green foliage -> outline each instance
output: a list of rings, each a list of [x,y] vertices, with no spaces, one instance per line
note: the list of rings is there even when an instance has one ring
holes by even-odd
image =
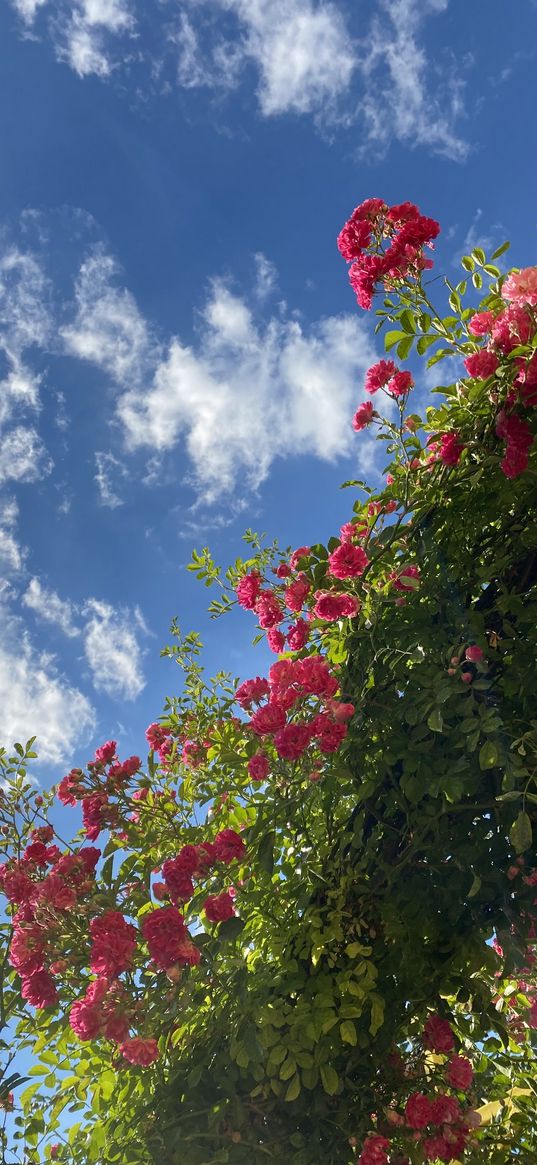
[[[59,1142],[61,1160],[78,1165],[114,1162],[136,1165],[262,1165],[349,1165],[371,1131],[389,1138],[411,1092],[445,1088],[446,1057],[423,1048],[423,1024],[432,1012],[449,1020],[460,1051],[475,1068],[467,1102],[483,1117],[465,1151],[467,1165],[503,1165],[508,1158],[527,1165],[535,1161],[535,1032],[528,1022],[536,985],[532,968],[537,767],[537,504],[535,452],[525,473],[512,480],[502,473],[495,421],[498,396],[510,390],[517,360],[534,352],[531,342],[515,350],[489,379],[459,378],[439,388],[425,419],[403,409],[383,423],[392,482],[375,493],[358,480],[344,484],[361,492],[351,510],[369,560],[361,576],[335,583],[328,559],[340,540],[312,546],[297,567],[310,585],[311,638],[298,657],[323,653],[338,677],[339,699],[355,706],[348,733],[338,751],[286,761],[265,738],[271,776],[258,786],[248,776],[247,763],[260,746],[234,701],[238,680],[225,671],[206,679],[198,636],[172,628],[174,643],[166,650],[183,672],[182,692],[168,699],[161,725],[172,745],[162,763],[151,752],[147,770],[117,792],[118,820],[105,846],[97,884],[81,918],[58,922],[57,941],[68,963],[59,1010],[28,1013],[7,958],[3,961],[2,1021],[35,1059],[17,1109],[14,1143],[28,1161],[39,1161],[43,1143]],[[157,970],[140,943],[135,968],[124,976],[143,1035],[159,1039],[160,1059],[149,1069],[129,1065],[110,1041],[78,1042],[67,1022],[68,1009],[89,982],[87,920],[106,909],[121,909],[137,926],[150,909],[151,873],[185,844],[201,844],[224,828],[241,832],[247,852],[226,879],[236,887],[237,915],[216,925],[202,913],[204,896],[223,888],[215,882],[197,886],[184,914],[202,957],[198,966]],[[425,356],[429,365],[475,352],[466,280],[445,289],[451,315],[440,316],[422,283],[393,291],[378,313],[388,353]],[[8,788],[2,805],[6,857],[20,856],[31,829],[46,820],[48,801],[39,806],[25,779],[32,742],[3,761]],[[221,615],[233,605],[238,581],[252,570],[278,588],[271,571],[290,557],[248,530],[250,556],[223,575],[205,548],[188,567],[206,584],[221,587],[211,613]],[[481,310],[500,310],[500,272],[478,247],[461,261],[476,287],[491,280]],[[314,593],[336,588],[360,599],[358,616],[325,623],[313,611]],[[427,436],[456,433],[465,451],[455,466],[428,459]],[[186,738],[204,751],[192,766],[180,753]],[[404,1148],[413,1165],[424,1157],[410,1134]],[[7,946],[13,924],[8,916],[2,925]]]

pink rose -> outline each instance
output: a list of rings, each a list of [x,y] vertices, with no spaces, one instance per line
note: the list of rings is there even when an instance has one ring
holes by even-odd
[[[501,294],[504,299],[528,305],[533,307],[537,306],[537,265],[523,269],[518,272],[511,272],[503,285]]]

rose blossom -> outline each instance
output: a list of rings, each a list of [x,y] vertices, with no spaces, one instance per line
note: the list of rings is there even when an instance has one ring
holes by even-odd
[[[280,653],[285,649],[286,636],[277,628],[273,628],[268,631],[266,636],[269,648],[276,654]]]
[[[364,387],[366,392],[372,394],[384,387],[397,372],[397,367],[393,361],[383,359],[378,362],[369,368],[366,374]]]
[[[492,352],[484,349],[467,357],[463,362],[468,374],[472,377],[481,379],[485,379],[493,374],[497,369],[499,362],[497,356]]]
[[[145,1039],[141,1037],[133,1037],[128,1039],[121,1045],[120,1050],[123,1057],[133,1064],[143,1067],[148,1067],[159,1058],[159,1051],[156,1039]]]
[[[237,599],[240,605],[247,610],[253,610],[260,590],[262,582],[260,574],[256,571],[252,571],[241,579],[237,585],[236,589]]]
[[[232,898],[228,891],[226,891],[217,896],[208,897],[203,904],[203,909],[209,921],[216,922],[221,922],[235,916],[235,912]]]
[[[279,756],[283,759],[290,760],[297,760],[303,753],[309,745],[311,738],[311,732],[309,726],[302,724],[287,724],[275,734],[274,743]]]
[[[395,396],[402,396],[406,394],[414,384],[414,381],[409,371],[398,371],[389,381],[387,387],[387,391],[391,393]]]
[[[249,775],[254,781],[261,781],[265,780],[269,772],[270,764],[268,757],[261,752],[257,752],[249,759],[247,767]]]
[[[475,312],[469,322],[468,327],[469,332],[473,335],[479,336],[490,333],[494,322],[494,315],[491,311]]]
[[[441,435],[440,450],[438,454],[439,459],[445,464],[452,466],[456,465],[460,459],[464,446],[459,437],[455,432],[452,432]]]
[[[354,415],[352,422],[352,426],[355,431],[359,432],[369,425],[376,413],[370,400],[359,405]]]
[[[259,623],[260,627],[266,630],[270,630],[282,622],[284,615],[280,602],[274,592],[270,590],[260,591],[255,603],[255,610]]]
[[[465,1091],[470,1087],[473,1079],[473,1070],[470,1061],[464,1057],[453,1055],[447,1069],[446,1076],[448,1083],[454,1088]]]
[[[318,591],[315,595],[315,600],[314,613],[316,617],[328,622],[333,622],[343,618],[356,616],[360,608],[360,604],[358,599],[348,594],[336,592],[326,592]]]
[[[423,1034],[423,1043],[425,1048],[434,1052],[441,1053],[451,1051],[455,1043],[453,1033],[449,1023],[436,1014],[429,1016],[425,1024]]]
[[[523,269],[518,272],[512,272],[504,282],[501,293],[503,298],[518,303],[526,304],[533,307],[537,306],[537,265]]]
[[[284,726],[286,719],[286,715],[284,709],[278,704],[270,702],[258,709],[253,715],[249,723],[252,730],[255,734],[261,736],[268,735],[272,735]]]
[[[364,571],[369,563],[369,560],[365,552],[361,547],[355,546],[349,543],[342,543],[328,556],[329,572],[333,577],[341,579],[360,576]]]
[[[431,1103],[427,1097],[421,1093],[415,1093],[409,1097],[406,1103],[405,1110],[406,1122],[409,1127],[415,1129],[424,1129],[432,1120],[432,1108]]]

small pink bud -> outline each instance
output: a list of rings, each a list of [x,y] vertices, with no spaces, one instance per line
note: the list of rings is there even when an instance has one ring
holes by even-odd
[[[463,672],[460,677],[462,681],[470,685],[473,681],[473,677],[471,673],[469,672]]]
[[[459,664],[460,660],[461,659],[457,656],[453,656],[450,661],[451,665],[455,667]]]
[[[466,660],[473,663],[481,663],[484,659],[484,653],[482,649],[476,645],[472,645],[466,649],[465,656]]]
[[[457,669],[453,667],[451,667],[447,669],[447,673],[448,675],[453,676],[457,674]]]

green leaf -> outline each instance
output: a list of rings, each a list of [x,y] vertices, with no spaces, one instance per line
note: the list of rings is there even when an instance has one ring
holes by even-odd
[[[427,725],[432,732],[439,733],[443,732],[443,718],[440,709],[436,708],[429,714],[427,721]]]
[[[325,1092],[331,1096],[336,1094],[339,1084],[339,1078],[337,1072],[328,1064],[320,1065],[320,1072],[322,1084]]]
[[[510,246],[510,241],[505,241],[502,245],[495,250],[491,256],[492,260],[496,260],[498,258],[508,250]]]
[[[274,831],[269,831],[262,839],[259,845],[257,857],[259,865],[267,874],[272,874],[274,867],[274,845],[276,835]]]
[[[294,1100],[299,1096],[301,1089],[300,1078],[298,1073],[296,1073],[290,1083],[284,1098],[285,1102],[290,1102]]]
[[[355,1024],[352,1020],[344,1020],[340,1025],[340,1035],[343,1042],[355,1047],[357,1043],[357,1036]]]
[[[496,766],[498,762],[498,751],[497,747],[492,741],[488,740],[482,746],[479,752],[479,764],[481,770],[487,770]]]
[[[245,926],[245,921],[237,917],[233,917],[226,920],[219,925],[218,934],[218,938],[224,941],[230,941],[236,939],[241,933]]]
[[[517,854],[522,854],[529,848],[532,842],[532,827],[530,817],[525,811],[521,810],[511,827],[509,835],[510,840],[514,847]]]
[[[412,313],[409,309],[405,309],[399,317],[399,321],[404,331],[409,334],[413,335],[416,331],[416,324]]]
[[[486,262],[486,257],[485,253],[481,247],[475,247],[472,252],[472,256],[476,259],[476,261],[482,265]]]
[[[479,891],[482,885],[481,878],[476,874],[474,874],[473,880],[469,891],[467,897],[470,898],[474,897]]]
[[[397,344],[397,355],[400,360],[405,360],[410,353],[414,340],[414,335],[406,336]]]
[[[419,337],[417,341],[417,351],[419,355],[423,355],[434,342],[438,340],[438,336],[430,335],[425,335]]]
[[[475,263],[472,257],[468,255],[461,257],[461,263],[464,269],[471,273],[474,269]]]
[[[291,1078],[296,1073],[297,1067],[296,1061],[293,1056],[289,1056],[284,1062],[279,1072],[280,1079],[285,1082]]]
[[[400,341],[406,338],[406,334],[399,330],[393,330],[386,332],[384,339],[385,350],[388,351],[396,345]]]

